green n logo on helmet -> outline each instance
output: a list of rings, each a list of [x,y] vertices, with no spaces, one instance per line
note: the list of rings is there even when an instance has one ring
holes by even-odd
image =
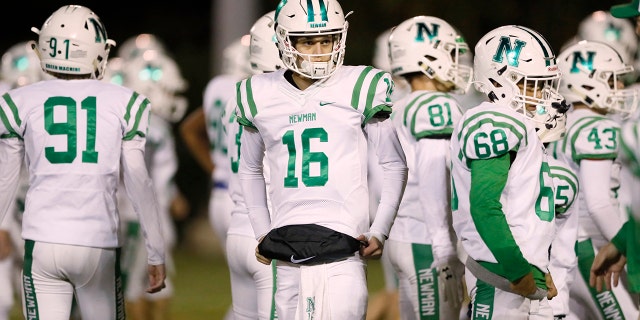
[[[307,12],[308,22],[311,28],[320,28],[325,27],[328,21],[328,18],[326,6],[323,0],[316,0],[319,4],[319,6],[321,21],[316,23],[315,18],[315,10],[313,6],[314,0],[307,0]]]
[[[426,33],[428,38],[430,42],[432,42],[434,38],[438,37],[438,35],[439,25],[437,24],[432,23],[432,29],[430,30],[428,26],[424,23],[420,22],[416,24],[417,28],[416,42],[424,42],[425,40],[424,33]]]
[[[583,56],[581,52],[577,51],[573,53],[573,61],[572,66],[570,70],[570,73],[577,73],[581,70],[578,66],[578,64],[582,65],[583,68],[589,71],[593,71],[593,61],[595,54],[595,52],[591,51],[586,52],[587,54],[586,60]]]
[[[106,42],[107,38],[106,31],[104,27],[101,22],[96,20],[92,18],[89,18],[89,20],[94,27],[95,33],[96,33],[95,42],[97,43]]]
[[[516,68],[519,64],[518,60],[523,47],[526,46],[526,42],[516,39],[513,47],[509,38],[510,37],[502,36],[496,52],[492,60],[499,63],[503,63],[503,56],[506,56],[507,60],[507,64]]]

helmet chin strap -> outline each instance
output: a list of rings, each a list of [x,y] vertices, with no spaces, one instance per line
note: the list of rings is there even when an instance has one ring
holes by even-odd
[[[329,74],[331,70],[329,70],[331,66],[329,62],[312,62],[305,60],[303,60],[300,65],[300,70],[314,78],[319,77],[324,77]]]

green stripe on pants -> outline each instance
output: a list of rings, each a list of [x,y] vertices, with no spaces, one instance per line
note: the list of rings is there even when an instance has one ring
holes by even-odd
[[[38,309],[37,298],[33,282],[32,273],[33,257],[33,253],[35,242],[31,240],[25,240],[25,249],[23,267],[23,276],[22,280],[23,284],[24,301],[26,313],[26,318],[30,320],[35,320],[39,319],[39,314]]]
[[[414,261],[414,265],[416,274],[419,315],[421,320],[439,319],[439,301],[438,280],[437,271],[431,267],[433,263],[433,255],[431,245],[412,243],[412,253]]]

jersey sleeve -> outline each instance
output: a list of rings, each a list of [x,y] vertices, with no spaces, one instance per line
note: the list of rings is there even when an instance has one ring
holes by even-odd
[[[527,128],[522,121],[508,114],[492,111],[483,111],[476,113],[472,113],[461,120],[462,129],[458,134],[458,139],[461,143],[461,152],[463,156],[470,160],[478,160],[494,158],[498,157],[512,151],[517,151],[528,144]]]
[[[447,94],[438,93],[434,94],[425,93],[413,99],[405,109],[402,116],[403,125],[410,129],[412,136],[417,140],[424,138],[430,138],[434,139],[445,138],[450,138],[454,128],[454,124],[460,119],[461,113],[459,105],[452,97]]]
[[[584,159],[614,159],[618,156],[619,148],[619,140],[620,126],[615,122],[602,117],[589,118],[585,121],[577,123],[578,128],[573,133],[570,137],[571,141],[572,154],[573,160],[577,163]]]
[[[22,135],[21,130],[22,121],[19,114],[18,109],[15,103],[9,93],[5,93],[0,101],[0,139],[11,138],[18,138],[22,139]]]
[[[351,106],[355,109],[361,111],[364,117],[363,125],[375,116],[378,117],[388,118],[392,110],[392,103],[391,96],[394,87],[394,83],[389,73],[369,66],[363,68],[357,79],[352,92]]]
[[[252,77],[244,80],[240,81],[236,84],[236,101],[237,107],[236,112],[238,123],[242,124],[241,125],[253,128],[257,130],[256,126],[253,123],[253,119],[257,112],[255,101],[253,98],[252,83]]]
[[[621,142],[621,158],[622,160],[636,177],[640,177],[640,132],[637,121],[629,120],[622,125],[620,138]]]
[[[550,174],[553,180],[555,188],[555,197],[556,215],[568,213],[577,197],[579,190],[579,182],[576,173],[566,165],[560,164],[558,160],[554,160],[550,159]]]
[[[145,96],[134,91],[127,105],[124,117],[125,125],[125,130],[123,140],[128,141],[133,141],[137,140],[143,142],[145,142],[148,131],[149,122],[150,102]]]

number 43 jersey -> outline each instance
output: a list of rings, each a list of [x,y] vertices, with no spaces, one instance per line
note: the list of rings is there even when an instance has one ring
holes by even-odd
[[[273,211],[271,228],[292,224],[315,223],[354,236],[369,230],[369,209],[367,181],[367,137],[365,133],[365,123],[380,111],[391,113],[390,95],[393,83],[388,73],[371,67],[357,66],[341,66],[331,78],[318,81],[303,91],[296,88],[285,79],[284,70],[255,76],[238,83],[237,112],[240,124],[258,129],[266,148],[266,160],[270,169],[270,193]]]
[[[467,253],[476,261],[506,264],[510,261],[498,261],[489,248],[498,248],[513,247],[509,242],[514,241],[528,263],[542,270],[547,270],[548,260],[548,249],[555,234],[554,218],[555,212],[553,183],[544,147],[537,135],[535,129],[521,114],[505,106],[486,102],[466,111],[454,130],[451,139],[452,179],[452,206],[453,226]],[[471,190],[472,181],[470,163],[499,157],[508,153],[511,161],[506,182],[499,199],[508,230],[493,225],[490,233],[481,235],[476,225],[484,222],[471,216],[472,204]],[[495,172],[474,172],[479,175],[494,176]],[[483,197],[483,193],[472,196]],[[494,201],[497,199],[487,199],[484,201]]]
[[[143,152],[148,123],[148,100],[129,89],[97,80],[59,80],[55,79],[18,88],[3,95],[0,101],[0,139],[18,138],[24,141],[25,158],[29,171],[29,187],[23,221],[23,238],[39,241],[100,247],[115,247],[119,245],[114,235],[119,223],[116,206],[116,189],[118,185],[122,145],[123,140],[132,140]]]

